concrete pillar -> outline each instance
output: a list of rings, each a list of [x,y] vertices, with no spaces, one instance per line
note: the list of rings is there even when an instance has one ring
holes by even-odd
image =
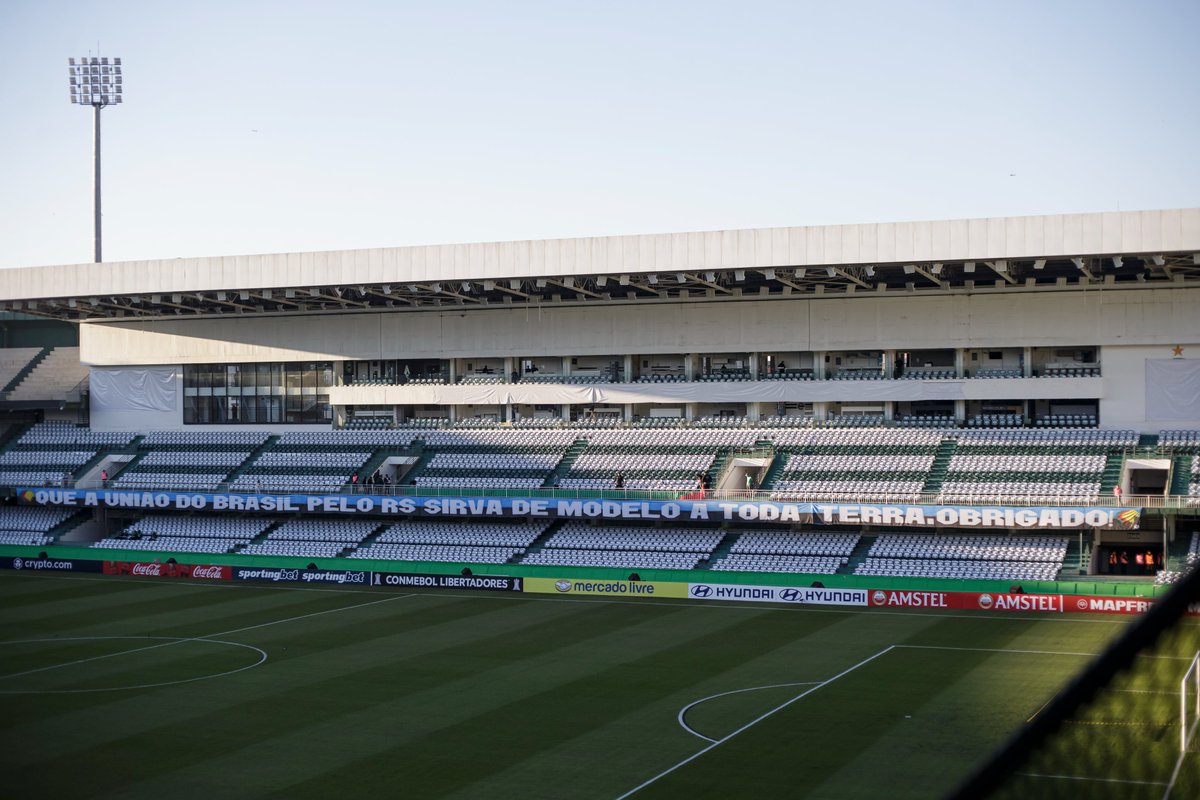
[[[628,404],[624,404],[623,411],[623,421],[627,423],[632,422],[633,410],[632,404]]]
[[[571,409],[570,404],[562,404],[560,407],[560,417],[562,420],[569,421],[570,417]]]
[[[825,361],[826,351],[814,351],[814,378],[817,380],[825,380],[827,377],[827,371]],[[824,418],[822,415],[820,418]]]
[[[895,350],[884,350],[882,360],[882,367],[883,377],[887,379],[893,379],[895,372],[895,359],[896,355]]]
[[[753,351],[749,356],[750,375],[753,380],[758,380],[760,367],[759,358],[759,353]]]
[[[954,352],[955,354],[954,368],[956,377],[960,378],[964,377],[965,363],[965,351],[961,348],[956,348]]]
[[[515,368],[515,362],[514,357],[504,357],[504,362],[503,371],[504,369],[503,380],[506,382],[511,380],[512,373]]]
[[[449,383],[453,385],[457,383],[457,380],[460,373],[459,364],[459,359],[449,359]]]
[[[624,381],[627,383],[632,382],[633,378],[633,354],[628,354],[624,356]]]
[[[1022,368],[1022,373],[1025,378],[1033,377],[1032,351],[1032,347],[1023,347]]]
[[[883,405],[883,412],[885,422],[892,422],[894,418],[894,411],[895,403],[892,401],[885,401]]]
[[[684,372],[686,380],[691,381],[695,379],[696,371],[696,356],[693,354],[684,354]]]
[[[954,416],[956,423],[961,424],[966,420],[966,400],[954,400]]]

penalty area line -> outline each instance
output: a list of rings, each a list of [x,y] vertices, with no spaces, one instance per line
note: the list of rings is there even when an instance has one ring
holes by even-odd
[[[401,594],[377,600],[329,609],[200,636],[174,638],[164,642],[46,666],[0,676],[0,681],[125,655],[169,647],[188,642],[202,642],[233,634],[333,613],[361,608],[413,596],[412,594]],[[50,642],[65,641],[70,639],[49,638],[41,640],[25,640]]]
[[[714,741],[699,751],[652,777],[630,790],[619,796],[616,800],[624,800],[684,766],[778,712],[816,691],[895,649],[895,645],[891,645],[805,691],[771,709],[725,736]]]

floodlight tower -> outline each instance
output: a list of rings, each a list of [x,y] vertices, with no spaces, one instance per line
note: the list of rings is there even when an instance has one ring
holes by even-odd
[[[105,106],[123,103],[123,78],[120,58],[96,57],[89,56],[78,59],[69,58],[70,94],[71,103],[92,107],[94,119],[94,262],[102,262],[101,205],[101,111]]]

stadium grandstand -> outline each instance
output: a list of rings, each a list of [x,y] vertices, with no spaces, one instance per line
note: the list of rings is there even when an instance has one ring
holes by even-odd
[[[1195,562],[1200,493],[1200,208],[1156,211],[745,230],[35,267],[0,272],[5,347],[0,352],[0,485],[10,498],[0,514],[0,542],[11,555],[56,547],[82,558],[199,558],[233,564],[295,559],[352,566],[368,563],[539,576],[558,574],[728,576],[865,587],[908,579],[1014,584],[1117,577],[1169,583]],[[88,491],[100,493],[102,509],[82,507]]]

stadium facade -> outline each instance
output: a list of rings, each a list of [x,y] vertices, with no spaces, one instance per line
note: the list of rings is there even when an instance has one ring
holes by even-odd
[[[34,267],[0,272],[0,304],[7,311],[79,322],[80,356],[91,372],[90,423],[96,430],[167,429],[211,425],[327,427],[369,421],[560,418],[733,417],[877,418],[887,423],[951,416],[956,423],[1050,425],[1077,421],[1146,432],[1200,425],[1200,209],[702,232]]]

